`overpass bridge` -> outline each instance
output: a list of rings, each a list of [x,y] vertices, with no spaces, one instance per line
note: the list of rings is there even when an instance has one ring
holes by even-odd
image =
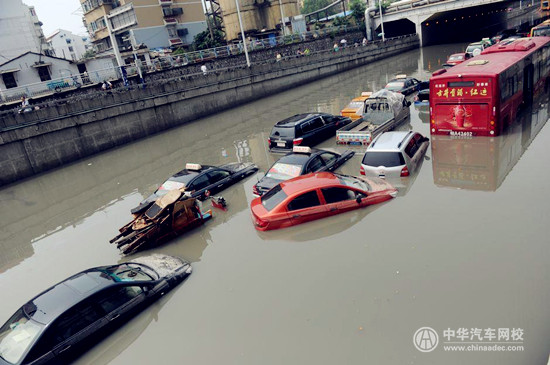
[[[418,33],[421,45],[445,42],[461,41],[491,36],[499,30],[507,27],[507,20],[511,17],[528,12],[537,13],[539,1],[531,0],[515,1],[503,0],[403,0],[390,5],[380,14],[374,0],[370,0],[366,13],[367,36],[371,29],[371,35],[382,33],[381,24],[383,23],[385,36],[389,37],[409,33]],[[538,18],[543,14],[536,14]]]

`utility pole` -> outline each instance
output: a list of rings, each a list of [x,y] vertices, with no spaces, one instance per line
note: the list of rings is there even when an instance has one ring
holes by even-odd
[[[285,36],[287,35],[287,31],[285,22],[285,18],[284,16],[282,0],[278,0],[280,8],[281,16],[281,21],[283,33],[284,37]]]
[[[244,49],[247,65],[248,68],[250,68],[250,62],[247,47],[246,41],[244,33],[243,24],[240,11],[239,2],[238,0],[235,0],[238,16],[241,33]]]
[[[379,7],[379,11],[381,24],[382,38],[383,42],[385,42],[385,35],[383,21],[382,11],[381,0],[378,0]]]
[[[141,65],[141,61],[138,59],[136,49],[137,46],[134,31],[132,28],[130,31],[130,37],[131,45],[133,52],[135,62],[138,73],[140,79],[140,83],[143,85],[144,84],[144,80],[142,74]]]

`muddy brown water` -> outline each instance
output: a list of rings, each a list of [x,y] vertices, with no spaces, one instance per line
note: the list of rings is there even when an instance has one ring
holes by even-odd
[[[409,178],[393,182],[401,189],[398,198],[380,205],[278,231],[259,233],[252,226],[249,210],[253,185],[261,173],[222,192],[229,205],[228,212],[214,211],[214,218],[202,227],[157,248],[131,257],[159,251],[192,260],[194,271],[188,280],[80,357],[77,364],[547,364],[550,347],[549,286],[550,200],[548,158],[550,152],[547,99],[522,115],[503,137],[465,139],[433,138],[420,171]],[[157,184],[189,162],[219,164],[241,160],[255,162],[264,172],[277,157],[266,151],[266,139],[274,122],[301,111],[337,112],[362,91],[379,90],[394,74],[405,73],[424,80],[446,60],[446,56],[464,47],[454,44],[415,50],[227,111],[97,156],[0,190],[0,289],[0,321],[4,321],[27,300],[58,281],[89,267],[124,261],[116,248],[107,242],[130,217],[129,210],[156,188]],[[523,351],[459,352],[444,351],[443,330],[521,328]],[[431,327],[439,334],[439,344],[433,352],[421,352],[413,345],[413,334],[421,327]],[[410,121],[400,128],[416,130],[429,137],[427,108],[412,105]],[[361,148],[340,171],[358,175]],[[340,151],[332,139],[319,146]]]

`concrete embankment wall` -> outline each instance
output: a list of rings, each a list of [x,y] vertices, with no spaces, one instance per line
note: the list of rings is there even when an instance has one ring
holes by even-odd
[[[234,69],[223,72],[174,79],[142,89],[129,90],[123,93],[113,93],[64,105],[42,109],[31,113],[4,116],[0,121],[0,185],[4,185],[63,165],[94,154],[156,133],[214,113],[294,87],[418,47],[419,43],[416,35],[388,41],[382,46],[378,44],[349,48],[336,52],[320,53],[270,64],[255,65],[250,68]]]

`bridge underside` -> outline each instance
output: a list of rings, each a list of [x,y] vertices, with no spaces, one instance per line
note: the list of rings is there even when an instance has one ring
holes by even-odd
[[[386,37],[397,36],[416,32],[420,35],[422,46],[445,43],[475,41],[485,37],[491,37],[500,30],[506,28],[507,10],[509,4],[501,2],[491,4],[465,8],[433,14],[425,20],[420,16],[410,19],[404,19],[388,22],[384,22],[384,29]],[[376,34],[381,33],[381,27],[376,28]]]

